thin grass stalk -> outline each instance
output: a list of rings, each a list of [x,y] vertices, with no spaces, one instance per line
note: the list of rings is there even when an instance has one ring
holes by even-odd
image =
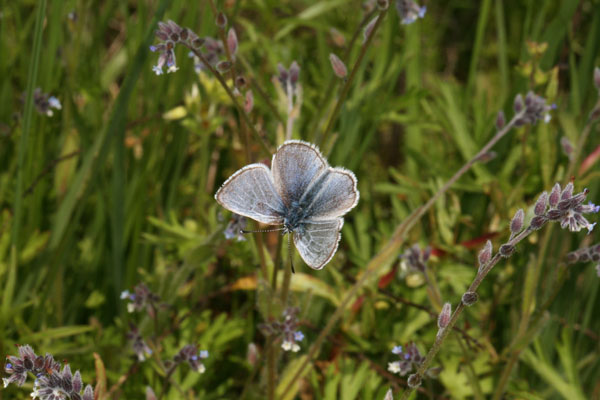
[[[465,306],[461,301],[452,315],[449,323],[445,329],[443,329],[441,333],[437,335],[434,343],[423,361],[419,366],[415,374],[422,378],[423,378],[432,361],[439,351],[446,338],[458,320]],[[492,258],[478,273],[468,289],[467,292],[476,292],[482,281],[497,263],[503,258],[498,251]],[[507,244],[514,246],[532,233],[534,230],[526,229],[507,242]],[[404,400],[408,399],[410,395],[416,388],[408,387],[403,393],[400,399]]]
[[[475,164],[480,157],[490,151],[493,146],[513,128],[517,119],[521,117],[523,113],[519,113],[508,122],[503,129],[499,130],[490,141],[483,146],[481,150],[456,172],[432,197],[426,204],[415,209],[402,223],[398,225],[389,241],[385,244],[381,251],[371,259],[360,279],[349,289],[337,308],[309,350],[305,359],[283,391],[281,398],[284,398],[291,389],[297,379],[302,375],[304,370],[312,360],[327,336],[339,319],[346,308],[359,291],[367,282],[371,275],[387,264],[390,259],[396,256],[403,243],[406,234],[444,193],[463,175]],[[449,331],[453,328],[451,326],[444,331]]]
[[[348,94],[350,87],[366,53],[373,39],[388,10],[388,9],[380,11],[378,15],[377,20],[365,42],[362,46],[357,59],[353,66],[349,76],[345,82],[327,125],[322,135],[318,136],[315,141],[318,146],[322,143],[326,141],[328,135],[331,131],[343,104]]]
[[[244,121],[250,129],[252,133],[257,140],[263,151],[267,154],[272,154],[273,152],[269,145],[264,140],[256,128],[251,122],[248,115],[243,108],[238,102],[236,97],[231,90],[223,77],[206,59],[199,51],[191,46],[185,46],[197,57],[198,57],[205,67],[215,76],[230,98],[232,102],[239,112]]]
[[[317,104],[316,110],[316,114],[313,118],[308,132],[312,133],[312,140],[316,142],[319,135],[317,128],[322,115],[331,98],[334,92],[334,86],[340,79],[332,72],[327,86],[322,97]],[[368,23],[376,11],[374,10],[365,15],[355,31],[345,50],[343,58],[344,63],[347,64],[353,46],[360,34],[366,23]]]
[[[526,310],[531,310],[531,304],[535,296],[535,292],[540,278],[543,265],[543,261],[548,250],[551,238],[554,231],[554,225],[550,225],[546,230],[540,242],[539,250],[534,268],[534,286],[529,297],[525,297],[523,308],[524,312],[519,323],[517,334],[511,343],[518,343],[524,335],[526,335],[530,323],[531,314]],[[582,149],[585,144],[593,126],[595,125],[596,120],[589,119],[584,127],[575,147],[573,157],[570,162],[562,183],[564,186],[570,180],[574,173],[581,155]],[[505,390],[506,385],[514,367],[517,363],[521,353],[522,349],[518,349],[511,352],[510,357],[503,369],[500,379],[495,389],[492,399],[497,400],[501,398]],[[554,298],[558,292],[557,288]]]
[[[41,0],[38,4],[34,30],[33,45],[29,67],[27,82],[26,96],[22,130],[18,149],[17,176],[16,188],[13,208],[14,210],[12,233],[12,246],[19,252],[23,207],[23,199],[22,194],[26,152],[29,147],[29,137],[32,124],[33,114],[33,93],[36,87],[40,60],[41,52],[42,36],[46,6],[46,0]]]

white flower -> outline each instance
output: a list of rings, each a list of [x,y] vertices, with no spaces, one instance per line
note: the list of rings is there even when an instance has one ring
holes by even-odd
[[[392,372],[393,373],[399,373],[401,369],[400,368],[400,363],[398,362],[392,362],[388,363],[388,371]]]

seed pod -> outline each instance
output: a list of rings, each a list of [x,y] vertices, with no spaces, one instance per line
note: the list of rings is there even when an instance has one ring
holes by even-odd
[[[450,321],[451,315],[451,304],[448,302],[446,302],[443,307],[438,317],[438,328],[443,329],[447,327]]]
[[[486,244],[482,250],[480,252],[478,256],[479,266],[479,270],[483,267],[488,263],[491,258],[493,247],[492,249],[492,244],[490,240],[489,239],[486,243]]]
[[[218,63],[216,67],[218,71],[222,73],[226,72],[230,70],[232,66],[232,63],[228,61],[222,61]]]
[[[407,382],[409,387],[413,389],[418,388],[421,384],[421,379],[420,375],[416,374],[411,374],[408,379]]]
[[[219,12],[216,17],[215,19],[215,23],[219,28],[223,29],[226,27],[227,23],[227,19],[226,15],[222,12]]]

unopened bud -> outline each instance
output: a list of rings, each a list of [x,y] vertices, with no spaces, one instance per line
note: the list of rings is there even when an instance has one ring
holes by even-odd
[[[493,151],[489,151],[482,154],[478,157],[477,156],[477,161],[481,163],[486,163],[496,158],[497,154],[497,153]]]
[[[386,10],[389,6],[389,0],[377,0],[377,5],[380,10]]]
[[[496,126],[497,130],[500,130],[505,126],[506,122],[505,116],[503,111],[502,110],[498,112],[496,120]]]
[[[596,89],[600,91],[600,68],[598,67],[597,66],[594,70],[594,83],[596,87]]]
[[[547,206],[548,200],[548,196],[547,192],[544,191],[539,197],[534,207],[534,213],[536,216],[540,216],[544,214]]]
[[[515,251],[515,246],[513,245],[508,244],[504,244],[500,246],[499,251],[499,252],[502,257],[507,258],[511,256]]]
[[[222,12],[219,12],[216,17],[215,19],[215,23],[219,28],[223,29],[226,27],[227,23],[227,19],[226,15]]]
[[[254,106],[254,99],[253,94],[251,90],[248,90],[245,96],[244,109],[246,113],[250,113],[252,110]]]
[[[513,108],[515,112],[516,113],[517,113],[521,112],[524,108],[524,103],[521,94],[519,94],[515,97],[514,102]]]
[[[416,374],[411,374],[408,379],[407,382],[409,387],[413,389],[418,388],[421,384],[421,379],[420,375]]]
[[[426,370],[426,375],[431,378],[438,378],[442,370],[442,367],[438,367],[440,366],[436,367],[432,367]]]
[[[245,89],[247,87],[248,83],[247,79],[243,76],[239,75],[241,76],[236,77],[235,84],[236,87],[241,90]]]
[[[334,44],[339,47],[344,47],[346,43],[346,39],[345,38],[341,32],[334,28],[330,28],[330,32],[331,38]]]
[[[566,259],[569,264],[575,263],[578,261],[579,257],[576,251],[567,254]]]
[[[530,223],[530,229],[534,230],[538,230],[542,228],[548,220],[548,218],[542,215],[538,215],[533,218],[532,219]]]
[[[569,182],[565,187],[561,193],[560,198],[560,200],[565,200],[571,198],[573,193],[574,186],[572,182]]]
[[[384,400],[393,400],[393,393],[391,387],[386,393],[385,398],[384,396]]]
[[[523,209],[519,209],[515,214],[510,224],[510,230],[512,234],[516,234],[520,232],[523,226],[524,218],[524,213]]]
[[[451,304],[448,302],[446,302],[443,307],[438,317],[438,328],[443,329],[447,327],[450,321],[451,315]]]
[[[297,62],[293,61],[289,69],[289,74],[290,82],[294,85],[298,82],[299,78],[300,68]]]
[[[232,63],[229,61],[220,61],[216,66],[217,70],[222,73],[226,72],[230,70],[232,66]]]
[[[199,38],[194,39],[192,43],[193,47],[197,49],[203,46],[205,42],[205,39],[203,38]]]
[[[556,183],[553,188],[549,197],[549,203],[551,207],[556,207],[560,199],[561,187],[559,183]]]
[[[347,69],[345,65],[339,57],[332,53],[330,53],[329,56],[330,62],[333,70],[336,76],[342,79],[346,78],[347,74]]]
[[[181,40],[186,41],[188,39],[189,35],[189,30],[187,28],[183,28],[181,32],[180,31],[180,36]]]
[[[479,270],[483,267],[488,263],[491,258],[493,247],[492,249],[492,244],[490,240],[488,240],[485,245],[483,249],[480,252],[478,256],[479,266]]]
[[[258,350],[257,346],[253,343],[248,344],[247,354],[247,358],[246,356],[247,361],[251,366],[255,366],[257,362],[259,354],[258,355]]]
[[[235,28],[230,28],[228,32],[227,39],[227,43],[228,49],[230,53],[232,56],[236,54],[238,47],[238,40],[237,35],[234,29]]]
[[[468,291],[463,294],[462,299],[462,303],[466,306],[470,306],[476,303],[478,299],[478,295],[476,292],[472,292]]]
[[[153,389],[149,386],[147,386],[146,389],[146,400],[157,400],[156,394],[154,393]]]
[[[373,29],[379,17],[375,17],[374,19],[369,22],[369,23],[365,28],[363,32],[363,43],[365,43],[371,35]]]

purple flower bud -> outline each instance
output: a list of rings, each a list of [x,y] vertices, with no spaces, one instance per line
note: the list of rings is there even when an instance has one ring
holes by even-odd
[[[386,10],[389,6],[389,0],[377,0],[377,5],[380,10]]]
[[[226,72],[230,70],[232,66],[232,63],[229,61],[220,61],[216,66],[217,70],[222,73]]]
[[[204,45],[206,39],[198,37],[193,40],[192,44],[194,47],[194,48],[198,49]]]
[[[574,186],[572,182],[569,182],[566,186],[561,193],[560,198],[560,200],[563,200],[571,198],[573,193]]]
[[[332,53],[330,53],[329,56],[330,62],[333,70],[336,76],[342,79],[345,79],[347,75],[347,69],[345,65],[339,57]]]
[[[549,220],[555,221],[561,219],[566,213],[566,211],[562,210],[554,209],[550,209],[546,215],[547,216]]]
[[[573,157],[573,152],[574,148],[572,144],[569,139],[565,136],[561,137],[560,142],[562,149],[566,156],[570,159]]]
[[[247,112],[245,113],[250,113],[252,110],[254,106],[254,101],[253,92],[250,90],[248,90],[245,95],[244,110]]]
[[[493,151],[489,151],[489,152],[482,153],[478,158],[477,156],[477,161],[483,163],[489,162],[497,157],[497,153]]]
[[[299,78],[300,68],[297,62],[293,61],[289,69],[289,76],[290,82],[294,85],[298,82]]]
[[[227,23],[227,19],[226,15],[222,12],[219,12],[216,17],[215,19],[215,23],[220,29],[224,29],[226,27]]]
[[[512,234],[516,234],[520,232],[523,226],[524,218],[524,213],[523,209],[519,209],[515,214],[511,222],[510,226],[510,230]]]
[[[365,43],[371,35],[373,29],[379,17],[375,17],[375,18],[371,20],[367,26],[365,28],[363,32],[363,43]]]
[[[227,37],[227,45],[230,53],[233,57],[237,52],[238,46],[238,40],[237,35],[233,27],[229,29]]]
[[[150,386],[147,386],[146,389],[146,400],[157,400],[156,394],[154,392]]]
[[[409,387],[413,389],[418,388],[421,384],[421,377],[417,374],[411,374],[408,379],[407,382]]]
[[[568,253],[566,257],[567,263],[571,264],[575,263],[579,260],[579,256],[577,252],[575,251]]]
[[[514,105],[513,106],[515,113],[520,113],[524,108],[523,98],[522,98],[521,94],[519,94],[515,97],[514,101]]]
[[[545,212],[548,200],[548,196],[547,192],[544,191],[539,197],[534,207],[534,213],[536,216],[540,216],[544,214]]]
[[[600,68],[598,67],[597,66],[594,70],[594,82],[596,89],[600,91]]]
[[[466,306],[470,306],[477,302],[478,298],[478,294],[476,292],[472,292],[468,291],[470,292],[465,292],[462,297],[462,303]]]
[[[550,207],[555,208],[558,203],[560,199],[561,187],[559,183],[556,183],[553,188],[549,197],[549,203]]]
[[[533,217],[530,223],[530,229],[534,230],[538,230],[542,228],[544,224],[548,221],[548,218],[542,215],[538,215],[538,216]]]
[[[505,116],[503,111],[502,110],[498,112],[496,120],[496,126],[497,130],[500,130],[505,126],[506,122]]]
[[[515,250],[515,246],[513,245],[508,244],[504,244],[500,246],[499,253],[500,253],[502,257],[507,258],[511,256],[514,252]]]
[[[256,365],[259,356],[258,351],[256,344],[252,343],[251,342],[248,346],[246,358],[247,362],[252,366]]]
[[[451,304],[448,302],[446,302],[443,307],[438,317],[438,327],[439,329],[443,329],[447,327],[450,321],[451,315]]]
[[[393,393],[391,388],[389,389],[388,390],[385,395],[384,400],[394,400],[393,397]]]
[[[480,270],[488,263],[491,258],[493,247],[492,249],[492,244],[490,240],[488,240],[483,248],[478,255],[479,267]]]
[[[189,35],[189,30],[187,28],[183,28],[180,34],[180,36],[181,40],[186,41],[188,39]]]
[[[84,392],[82,400],[94,400],[94,394],[92,386],[88,384],[85,389]]]

